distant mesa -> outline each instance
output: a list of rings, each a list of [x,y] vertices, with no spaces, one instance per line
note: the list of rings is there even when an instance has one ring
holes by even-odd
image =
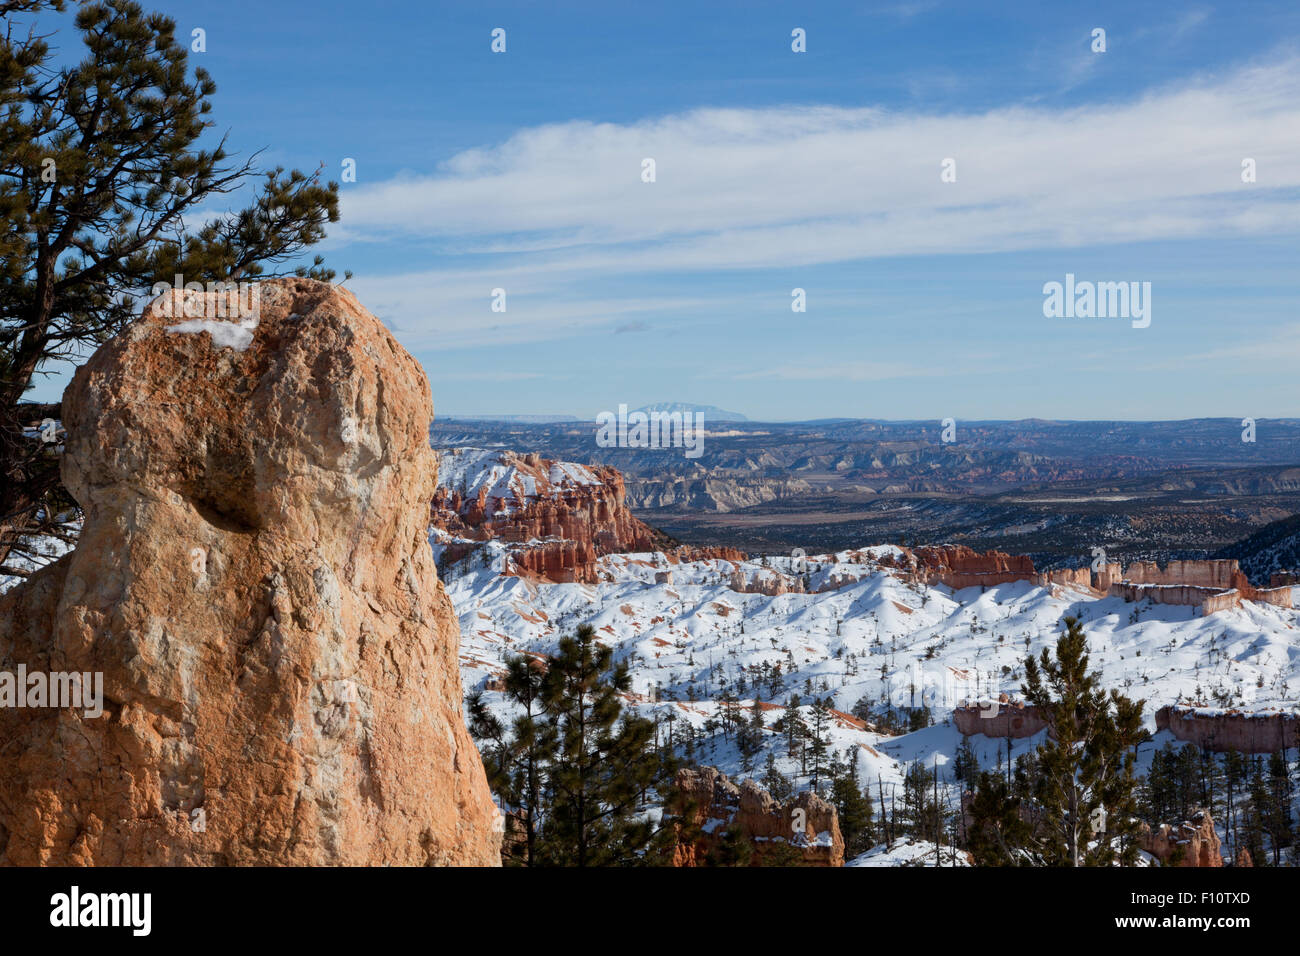
[[[581,421],[577,416],[569,415],[524,414],[506,415],[477,415],[473,414],[459,415],[444,415],[439,416],[445,421],[469,421],[511,423],[520,424],[544,424],[571,423]]]
[[[671,414],[675,413],[688,414],[703,413],[706,424],[712,422],[745,422],[749,421],[748,417],[740,413],[723,409],[716,406],[676,402],[661,402],[644,406],[635,410],[646,413],[657,412],[663,414]]]
[[[595,415],[585,418],[573,415],[557,414],[443,414],[439,417],[444,421],[488,422],[533,425],[576,423],[595,420]],[[654,412],[662,414],[703,414],[705,422],[745,422],[750,421],[745,415],[710,405],[674,402],[662,402],[646,405],[634,410],[648,414]]]

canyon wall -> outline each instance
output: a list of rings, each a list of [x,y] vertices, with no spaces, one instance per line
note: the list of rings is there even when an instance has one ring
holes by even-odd
[[[1135,562],[1126,567],[1121,580],[1107,575],[1109,593],[1130,602],[1150,600],[1155,603],[1197,606],[1203,616],[1239,607],[1243,600],[1288,608],[1292,606],[1292,596],[1290,587],[1276,587],[1261,589],[1253,587],[1235,559],[1172,560],[1163,569],[1153,562]]]
[[[594,583],[597,579],[596,560],[604,554],[652,550],[662,538],[627,510],[623,477],[614,467],[574,465],[507,451],[464,449],[442,453],[443,468],[458,468],[459,479],[443,480],[432,501],[431,526],[449,535],[443,555],[444,567],[477,549],[482,542],[494,539],[510,544],[511,573],[536,575],[551,581]],[[457,460],[462,456],[474,456],[468,461]]]
[[[954,724],[963,735],[981,734],[991,738],[1010,738],[1018,739],[1030,737],[1047,728],[1047,723],[1040,716],[1035,707],[1019,702],[1009,702],[1004,698],[994,706],[991,702],[983,707],[976,705],[965,705],[954,708],[953,715]]]
[[[1034,580],[1035,574],[1032,558],[1022,555],[1010,555],[999,551],[977,552],[965,545],[922,547],[912,550],[917,576],[926,584],[941,584],[955,590],[975,586],[986,587],[1026,580]]]
[[[1202,616],[1238,607],[1243,600],[1291,608],[1292,593],[1289,585],[1261,589],[1251,586],[1235,559],[1175,560],[1163,568],[1153,562],[1135,562],[1123,568],[1118,563],[1107,563],[1095,572],[1086,567],[1036,572],[1029,556],[1013,556],[999,551],[977,552],[963,545],[904,549],[902,557],[890,562],[904,570],[906,577],[927,584],[940,584],[955,590],[968,587],[989,587],[1023,580],[1039,586],[1066,586],[1119,597],[1130,603],[1149,600],[1155,603],[1197,607]]]
[[[1172,560],[1162,570],[1157,563],[1137,561],[1127,565],[1124,571],[1125,580],[1136,585],[1189,586],[1225,590],[1237,587],[1240,574],[1237,561],[1229,559],[1206,559],[1202,560]]]
[[[421,367],[350,293],[326,283],[293,277],[259,283],[260,309],[235,321],[217,321],[216,294],[169,292],[80,367],[64,396],[64,481],[86,513],[78,548],[0,598],[0,669],[102,674],[103,714],[81,707],[0,707],[0,862],[19,865],[496,865],[499,861],[498,815],[461,712],[457,619],[436,574],[426,532],[437,464],[427,442],[433,402]]]
[[[1236,751],[1245,753],[1264,754],[1300,746],[1300,714],[1293,712],[1272,711],[1252,712],[1173,705],[1167,705],[1155,711],[1156,730],[1168,730],[1178,740],[1193,742],[1202,749],[1215,752]]]

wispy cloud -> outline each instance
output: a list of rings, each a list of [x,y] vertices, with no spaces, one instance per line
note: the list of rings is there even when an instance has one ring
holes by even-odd
[[[628,124],[569,122],[523,129],[499,145],[461,152],[430,176],[412,176],[346,191],[342,201],[348,239],[431,242],[440,253],[438,270],[354,283],[381,316],[388,308],[410,328],[414,312],[431,331],[484,342],[505,331],[541,338],[703,303],[683,296],[593,297],[587,290],[594,279],[807,266],[903,255],[968,254],[1159,240],[1292,234],[1300,221],[1300,165],[1293,160],[1300,121],[1300,57],[1276,57],[1268,62],[1153,90],[1124,102],[1094,103],[1067,110],[1019,105],[978,113],[947,115],[819,106],[696,110]],[[492,315],[486,304],[494,286],[510,291],[510,312]],[[1257,161],[1258,183],[1242,184],[1239,171],[1244,157]],[[940,163],[949,156],[957,162],[957,182],[940,182]],[[657,182],[641,182],[642,159],[655,158]]]

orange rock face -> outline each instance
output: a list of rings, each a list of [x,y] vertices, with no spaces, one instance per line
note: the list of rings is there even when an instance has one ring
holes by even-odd
[[[1032,560],[1029,556],[1007,554],[999,551],[977,552],[964,545],[922,546],[910,551],[904,549],[902,563],[910,568],[916,579],[928,584],[940,584],[955,589],[978,586],[986,587],[1026,580],[1035,580],[1035,572]]]
[[[1108,576],[1111,594],[1132,602],[1146,599],[1156,603],[1200,606],[1203,616],[1238,607],[1243,600],[1291,608],[1291,588],[1284,586],[1262,589],[1253,587],[1234,559],[1208,559],[1200,560],[1171,561],[1163,569],[1153,562],[1136,562],[1125,567],[1122,582]]]
[[[0,651],[5,669],[98,672],[103,674],[103,715],[92,718],[80,709],[1,709],[0,736],[7,744],[0,770],[0,862],[23,865],[498,864],[500,836],[485,773],[461,715],[457,621],[436,574],[425,531],[437,464],[427,442],[432,402],[421,367],[348,292],[310,279],[281,279],[260,283],[260,316],[243,328],[185,321],[179,292],[156,300],[140,321],[102,347],[76,375],[65,395],[65,482],[86,512],[78,549],[0,598]],[[215,294],[199,294],[197,305],[208,310]]]
[[[1155,830],[1143,823],[1139,837],[1139,841],[1143,850],[1160,860],[1163,865],[1208,868],[1222,867],[1224,863],[1221,853],[1221,844],[1209,813],[1203,810],[1193,814],[1191,821],[1174,826],[1165,823]]]
[[[996,704],[989,700],[984,706],[974,705],[956,707],[953,712],[954,724],[963,735],[979,734],[992,738],[1007,738],[1020,739],[1035,735],[1048,726],[1034,706],[1008,700],[1004,693]]]
[[[722,546],[712,546],[700,547],[684,545],[666,553],[667,560],[671,563],[690,562],[721,560],[737,563],[747,560],[746,552],[734,548]]]
[[[751,780],[746,780],[738,786],[714,767],[679,770],[675,782],[679,797],[693,807],[693,830],[698,834],[693,840],[679,841],[674,854],[674,865],[690,867],[703,865],[726,832],[734,827],[753,847],[752,863],[760,866],[780,843],[792,847],[799,853],[801,865],[824,866],[844,866],[844,845],[835,809],[830,803],[806,790],[785,803],[778,803],[767,791]]]
[[[1275,711],[1249,712],[1166,705],[1155,711],[1156,730],[1169,730],[1176,739],[1193,742],[1201,749],[1217,752],[1235,751],[1245,753],[1267,754],[1294,746],[1300,729],[1300,714]]]
[[[495,539],[516,544],[511,551],[514,572],[538,575],[551,581],[596,583],[596,560],[605,554],[652,550],[656,545],[656,532],[631,514],[626,505],[623,474],[609,466],[584,466],[583,481],[572,481],[565,468],[534,454],[522,455],[504,451],[495,456],[494,466],[511,475],[502,488],[480,486],[474,495],[463,494],[459,489],[439,486],[433,500],[431,526],[475,543]],[[476,544],[454,543],[447,547],[444,559],[453,562],[476,548]]]

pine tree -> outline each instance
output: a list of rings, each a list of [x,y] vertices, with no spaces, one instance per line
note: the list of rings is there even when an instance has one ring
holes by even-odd
[[[825,701],[819,700],[814,703],[812,710],[812,723],[809,729],[809,752],[813,760],[813,765],[811,785],[814,793],[820,793],[819,784],[824,773],[828,739],[826,735],[830,724],[830,709]]]
[[[505,861],[530,866],[537,864],[537,836],[543,821],[545,771],[555,756],[556,738],[554,727],[543,719],[542,688],[546,669],[523,655],[507,659],[503,683],[505,696],[522,711],[513,721],[509,732],[488,708],[482,691],[474,691],[467,699],[468,725],[471,735],[479,742],[490,787],[508,807],[517,809],[524,829],[524,839],[521,848],[508,841],[502,848],[507,853],[519,851]]]
[[[1031,842],[1031,827],[1025,817],[1025,799],[1014,794],[1011,786],[1001,773],[985,771],[979,774],[967,811],[971,820],[967,834],[967,845],[979,866],[1009,866],[1024,865],[1029,859],[1025,849]]]
[[[832,784],[831,802],[836,807],[841,834],[844,840],[846,857],[852,858],[870,849],[872,845],[873,806],[871,800],[863,793],[858,781],[856,761],[850,758],[846,769],[835,777]]]
[[[904,778],[902,816],[903,827],[906,833],[917,839],[932,839],[937,842],[935,831],[935,821],[937,814],[937,806],[932,796],[935,780],[933,773],[919,760],[908,765]]]
[[[762,782],[763,787],[770,793],[775,801],[784,802],[794,794],[794,787],[781,771],[776,766],[774,754],[768,751]]]
[[[230,162],[223,138],[205,150],[198,142],[214,124],[208,116],[215,83],[202,67],[189,71],[187,47],[176,39],[174,22],[129,0],[105,0],[80,5],[74,21],[86,48],[84,59],[61,64],[37,25],[12,20],[15,16],[64,10],[63,0],[3,0],[0,4],[0,196],[0,514],[0,568],[23,536],[36,531],[62,534],[53,517],[74,503],[60,482],[56,446],[24,438],[25,424],[61,416],[60,405],[23,402],[35,379],[59,362],[76,361],[131,322],[155,282],[232,282],[275,274],[271,267],[289,261],[324,237],[326,223],[338,220],[337,185],[299,171],[267,170],[246,209],[213,216],[202,215],[260,173],[252,161]],[[313,264],[292,270],[326,281],[334,276],[316,256]]]
[[[1229,842],[1229,857],[1235,861],[1241,838],[1238,804],[1240,797],[1244,790],[1249,771],[1244,755],[1236,751],[1226,751],[1222,757],[1224,783],[1226,790],[1226,825]]]
[[[973,785],[977,781],[980,770],[978,758],[968,736],[963,736],[954,758],[953,777],[959,781],[966,781]]]
[[[584,623],[573,637],[561,637],[556,655],[550,658],[540,697],[558,742],[548,775],[551,803],[539,844],[539,860],[550,865],[594,866],[624,865],[649,862],[665,848],[669,829],[656,827],[638,808],[648,789],[666,785],[669,768],[653,748],[654,722],[634,715],[624,715],[619,695],[631,686],[627,662],[614,663],[612,649],[599,643],[593,626]]]
[[[753,860],[754,845],[751,839],[738,824],[731,824],[724,829],[711,848],[704,862],[711,867],[749,867]]]
[[[1142,789],[1142,808],[1145,819],[1152,827],[1174,821],[1181,803],[1177,776],[1178,756],[1171,743],[1167,742],[1162,749],[1153,753],[1150,768]]]
[[[1175,777],[1177,800],[1177,812],[1179,820],[1188,820],[1196,807],[1205,805],[1202,791],[1200,767],[1201,760],[1199,750],[1194,743],[1185,743],[1176,756]]]
[[[1263,763],[1257,756],[1250,761],[1248,789],[1249,797],[1242,814],[1242,844],[1248,851],[1256,866],[1264,865],[1271,860],[1266,853],[1266,841],[1269,819],[1271,815],[1271,792],[1263,774]]]
[[[1146,736],[1141,723],[1143,701],[1134,702],[1113,690],[1108,694],[1100,687],[1098,674],[1089,671],[1086,636],[1076,618],[1066,617],[1066,629],[1057,642],[1055,659],[1044,648],[1040,661],[1031,656],[1026,659],[1026,680],[1021,692],[1049,725],[1049,736],[1038,749],[1038,769],[1043,781],[1037,809],[1042,816],[1035,848],[1038,861],[1049,866],[1100,866],[1119,862],[1130,865],[1137,859],[1137,828],[1133,749]]]
[[[1267,801],[1263,818],[1264,825],[1272,846],[1274,866],[1280,864],[1282,850],[1291,846],[1293,842],[1293,825],[1291,809],[1291,785],[1289,769],[1284,753],[1279,750],[1270,755],[1268,764]]]
[[[802,716],[800,708],[800,699],[797,695],[793,695],[787,705],[783,726],[786,736],[788,755],[792,757],[798,755],[802,757],[808,734],[807,725]],[[801,773],[806,773],[806,763],[801,766]]]

